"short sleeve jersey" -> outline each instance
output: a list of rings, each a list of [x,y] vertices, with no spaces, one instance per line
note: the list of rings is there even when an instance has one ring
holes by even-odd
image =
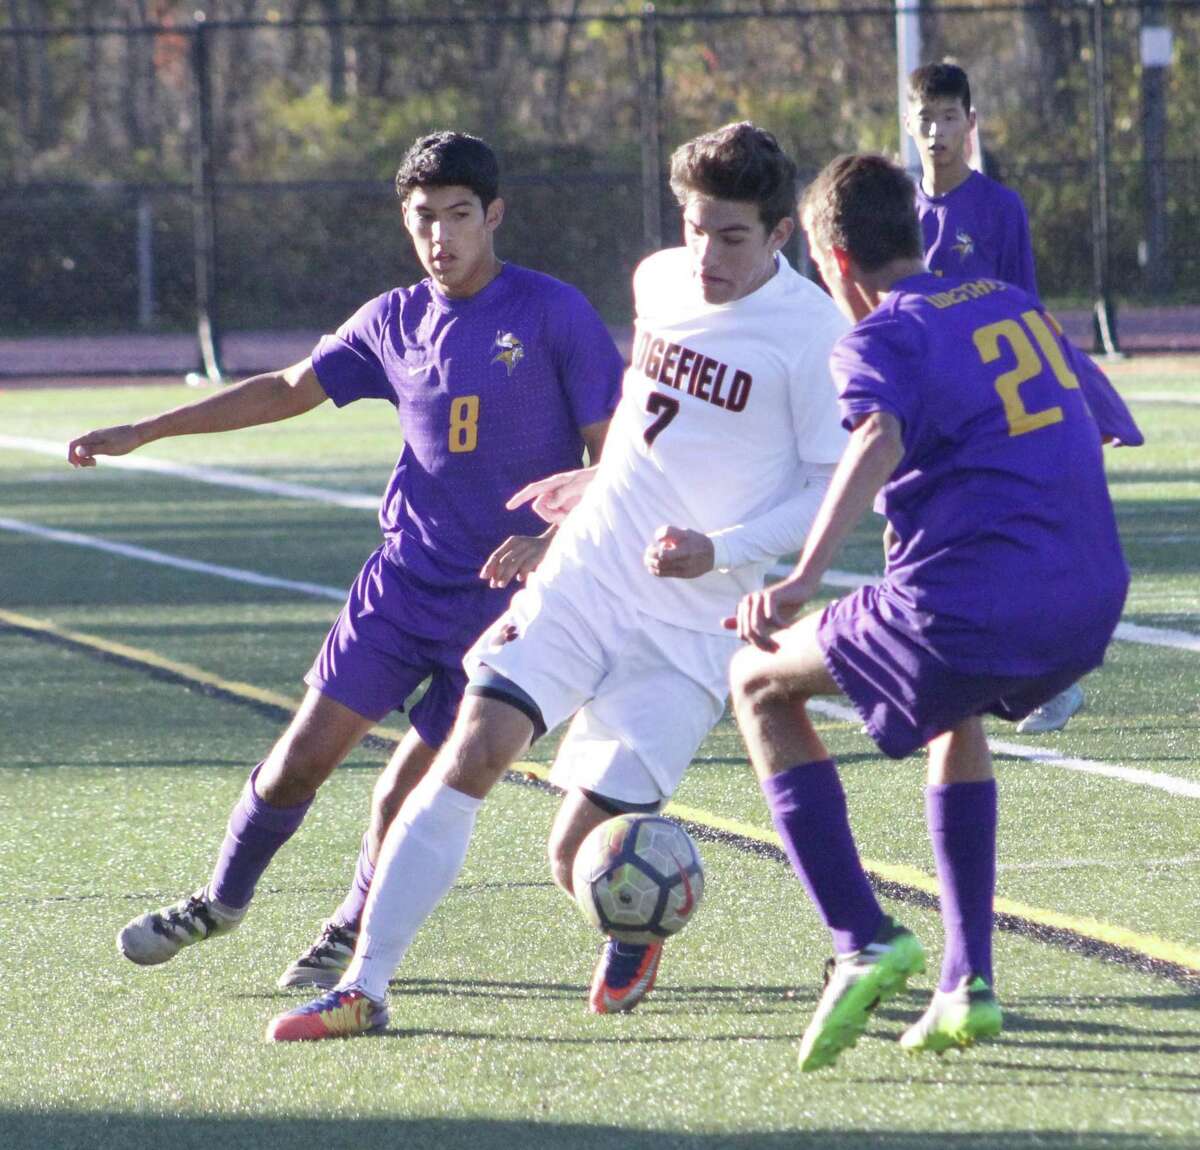
[[[1017,193],[978,172],[973,172],[959,186],[941,196],[929,196],[918,186],[916,196],[916,206],[922,231],[926,265],[935,273],[953,278],[996,278],[1015,285],[1036,296],[1037,288],[1029,225],[1025,208]]]
[[[1128,581],[1103,467],[1100,436],[1080,389],[1074,349],[1059,336],[1033,296],[995,280],[954,280],[923,274],[900,280],[878,308],[836,345],[831,363],[848,427],[872,411],[890,412],[902,425],[904,456],[876,503],[900,537],[889,555],[879,602],[893,624],[908,632],[950,666],[974,674],[1039,675],[1062,665],[1064,649],[1084,657],[1103,650],[1120,614]]]
[[[623,362],[604,323],[579,291],[549,276],[508,264],[482,291],[466,299],[447,299],[427,279],[410,288],[392,290],[368,302],[333,334],[321,338],[312,361],[322,387],[339,407],[363,398],[387,399],[396,409],[405,443],[383,498],[379,515],[386,557],[437,592],[479,586],[478,572],[491,552],[510,534],[539,535],[546,527],[528,508],[505,511],[505,500],[529,481],[582,464],[581,427],[609,418],[618,400]]]
[[[659,526],[672,525],[708,533],[755,518],[795,493],[804,482],[803,463],[834,464],[845,444],[829,369],[829,350],[849,326],[826,295],[779,257],[776,272],[760,289],[730,304],[706,304],[692,274],[686,249],[676,247],[649,256],[634,274],[635,326],[632,359],[598,472],[576,511],[564,523],[541,570],[548,576],[561,564],[581,565],[647,615],[690,629],[716,633],[743,593],[761,586],[766,564],[752,564],[726,571],[714,570],[696,579],[658,578],[646,571],[641,556]]]

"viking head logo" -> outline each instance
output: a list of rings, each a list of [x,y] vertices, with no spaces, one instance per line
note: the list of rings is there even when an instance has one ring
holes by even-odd
[[[956,241],[952,246],[952,250],[958,253],[963,260],[974,254],[975,248],[973,238],[965,231],[961,228],[957,228],[955,237]]]
[[[498,332],[492,348],[498,350],[491,363],[502,362],[506,365],[508,375],[511,376],[517,365],[523,358],[525,353],[523,345],[519,338],[510,332]]]

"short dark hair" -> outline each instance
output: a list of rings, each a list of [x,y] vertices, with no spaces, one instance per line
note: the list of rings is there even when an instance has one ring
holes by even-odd
[[[896,259],[923,258],[923,240],[915,209],[915,187],[905,171],[881,155],[843,154],[831,161],[805,190],[801,203],[801,217],[807,231],[818,246],[828,251],[835,246],[847,252],[864,271],[875,271]]]
[[[696,137],[677,148],[671,156],[670,186],[680,206],[684,206],[689,196],[696,193],[720,199],[756,204],[763,224],[769,232],[784,218],[794,214],[797,178],[796,165],[784,152],[773,135],[747,121],[728,124],[712,132]]]
[[[499,194],[499,163],[491,148],[480,138],[462,132],[440,131],[417,139],[403,157],[395,179],[397,194],[405,202],[413,190],[420,187],[465,186],[477,195],[485,209]]]
[[[966,112],[970,112],[972,105],[970,86],[967,74],[961,67],[948,63],[930,63],[917,68],[908,77],[908,101],[948,98],[954,98],[961,101]]]

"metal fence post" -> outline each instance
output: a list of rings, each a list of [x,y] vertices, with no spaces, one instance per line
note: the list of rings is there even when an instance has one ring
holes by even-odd
[[[655,8],[653,2],[643,5],[639,34],[639,92],[643,237],[646,253],[662,248],[661,161],[660,137],[661,121],[660,95],[661,89],[661,68]]]
[[[1167,72],[1172,52],[1172,40],[1162,0],[1145,0],[1141,7],[1140,34],[1143,166],[1145,175],[1144,206],[1144,258],[1145,284],[1154,297],[1165,295],[1171,285],[1169,240],[1167,226],[1168,203],[1166,157],[1167,129]]]
[[[138,298],[138,317],[137,322],[139,329],[148,330],[153,326],[155,308],[153,234],[153,210],[147,191],[143,188],[138,191],[136,209],[136,255]]]
[[[196,136],[193,161],[193,208],[197,330],[202,373],[189,373],[187,379],[190,384],[205,383],[220,384],[225,381],[222,367],[220,331],[217,313],[216,265],[216,203],[212,140],[212,104],[208,36],[205,13],[197,10],[192,31],[192,62],[194,78]]]
[[[1108,146],[1105,53],[1104,0],[1092,0],[1092,46],[1093,54],[1091,80],[1092,98],[1094,167],[1093,260],[1093,350],[1108,355],[1120,354],[1117,332],[1115,303],[1111,295],[1109,248]]]

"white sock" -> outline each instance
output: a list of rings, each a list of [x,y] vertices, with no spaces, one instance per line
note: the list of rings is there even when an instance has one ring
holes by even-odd
[[[389,981],[420,926],[450,890],[463,865],[481,799],[469,796],[427,776],[410,794],[386,836],[374,872],[353,959],[338,985],[340,990],[354,985],[379,1002],[385,999]]]

